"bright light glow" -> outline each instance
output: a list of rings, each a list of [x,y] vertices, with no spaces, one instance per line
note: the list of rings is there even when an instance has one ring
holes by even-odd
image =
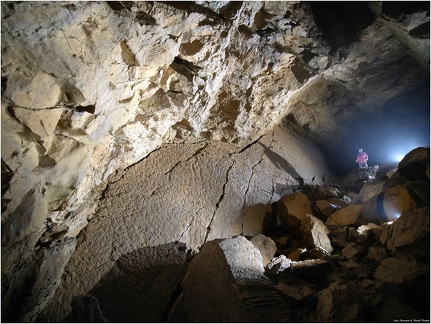
[[[413,143],[406,144],[408,143],[402,143],[400,140],[397,144],[397,148],[389,155],[389,160],[391,160],[391,162],[395,162],[398,163],[411,151],[416,148],[422,146],[420,145],[416,145],[416,143],[412,144]]]
[[[389,202],[386,202],[385,205],[385,213],[388,219],[392,221],[397,220],[401,215],[400,208],[402,208],[399,204],[400,202],[393,203]]]
[[[399,154],[400,155],[395,155],[395,162],[399,162],[398,163],[403,159],[405,155]]]
[[[366,114],[354,119],[347,125],[349,132],[345,142],[344,150],[340,152],[337,150],[330,150],[330,162],[335,164],[341,170],[351,171],[358,164],[354,162],[358,153],[358,148],[362,148],[368,155],[368,165],[386,165],[399,164],[402,159],[410,152],[417,147],[430,147],[430,109],[429,80],[414,91],[390,101],[379,109],[379,113],[376,113],[371,116]],[[336,157],[339,153],[344,153],[344,158],[337,159]]]
[[[392,218],[396,220],[397,219],[402,215],[399,213],[393,213],[392,216]]]

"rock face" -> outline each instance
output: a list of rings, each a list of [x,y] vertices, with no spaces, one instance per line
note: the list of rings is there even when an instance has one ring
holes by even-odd
[[[316,322],[364,322],[364,315],[360,299],[354,288],[347,284],[342,284],[335,282],[320,293],[318,299],[318,304],[316,312]]]
[[[270,285],[270,281],[264,275],[264,270],[259,250],[250,242],[240,235],[234,239],[218,240],[206,243],[200,252],[190,264],[182,285],[184,292],[184,308],[190,321],[197,322],[277,322],[290,320],[289,309],[281,310],[285,303],[281,295]]]
[[[347,24],[337,7],[321,8],[318,3],[270,2],[2,2],[2,102],[1,107],[2,153],[2,321],[61,321],[71,310],[74,296],[94,295],[108,320],[115,321],[128,312],[127,305],[107,314],[112,302],[103,298],[105,293],[115,288],[115,281],[147,291],[159,303],[155,308],[144,298],[135,303],[149,304],[155,317],[143,319],[145,308],[130,321],[161,321],[167,319],[189,258],[209,242],[239,235],[254,236],[269,228],[276,229],[280,218],[276,205],[282,196],[306,194],[295,192],[299,186],[324,184],[335,181],[316,143],[329,147],[341,147],[347,130],[342,124],[362,113],[374,113],[387,101],[413,89],[429,76],[429,37],[425,32],[429,23],[429,8],[418,7],[400,12],[383,3],[364,3],[351,5],[348,17],[362,16],[353,29],[334,27],[333,18]],[[429,178],[429,151],[420,149],[421,158],[407,157],[392,181],[410,180],[403,186],[416,205],[394,204],[407,212],[411,208],[426,208],[428,195],[420,193]],[[342,208],[338,193],[323,187],[320,198]],[[315,298],[313,287],[288,292],[297,298]],[[381,215],[379,197],[367,205],[367,215]],[[300,251],[302,246],[286,246],[295,241],[289,237],[279,250]],[[169,283],[159,294],[157,287],[163,280]],[[301,216],[293,226],[299,236]],[[311,203],[306,214],[314,214]]]

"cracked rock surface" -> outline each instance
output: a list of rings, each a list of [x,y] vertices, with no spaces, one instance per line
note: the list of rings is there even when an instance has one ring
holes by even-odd
[[[264,136],[257,142],[238,151],[229,143],[211,142],[192,144],[172,144],[164,146],[150,154],[147,158],[115,176],[104,191],[94,214],[85,228],[78,237],[79,246],[68,264],[65,276],[51,306],[46,308],[47,318],[52,319],[49,309],[68,311],[73,295],[84,294],[102,279],[123,256],[145,247],[162,246],[171,242],[178,242],[184,245],[186,250],[195,253],[207,242],[219,238],[229,238],[243,233],[244,207],[259,203],[269,204],[278,201],[284,189],[300,185],[279,162],[286,159],[291,150],[283,150],[277,143],[290,138],[288,133],[279,128],[272,135]],[[290,168],[299,170],[304,178],[310,178],[312,174],[302,173],[309,169],[303,167],[307,160],[304,156],[292,161]],[[265,211],[248,216],[262,219],[265,215]],[[320,166],[314,164],[308,155],[311,169],[319,170]],[[300,155],[305,153],[295,150],[296,154]]]

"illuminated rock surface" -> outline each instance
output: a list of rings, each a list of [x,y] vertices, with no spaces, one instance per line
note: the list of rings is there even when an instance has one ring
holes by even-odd
[[[345,207],[370,211],[357,217],[366,223],[371,217],[378,225],[390,208],[378,209],[379,195],[399,185],[415,204],[403,204],[402,225],[382,225],[381,243],[397,253],[398,248],[422,241],[430,234],[404,218],[418,212],[425,227],[429,195],[429,149],[421,148],[407,156],[384,189],[377,186],[359,194],[360,199],[349,202],[343,198],[360,190],[335,186],[338,179],[323,155],[344,148],[350,130],[347,124],[366,114],[377,114],[386,103],[414,90],[429,78],[429,9],[417,4],[403,8],[390,3],[361,3],[338,7],[326,3],[250,2],[2,2],[2,93],[1,116],[2,140],[2,321],[61,322],[71,312],[73,297],[94,294],[107,321],[153,321],[198,320],[197,310],[188,308],[190,295],[180,286],[191,259],[206,245],[239,235],[249,238],[263,233],[277,242],[277,253],[296,254],[299,260],[317,255],[307,250],[300,228],[301,216],[288,224],[296,233],[292,236],[280,224],[280,197],[302,195],[310,202],[305,211],[329,225]],[[291,285],[300,274],[293,272],[277,287],[269,286],[276,299],[301,301],[296,315],[288,305],[279,315],[266,312],[217,319],[257,320],[261,313],[262,320],[309,321],[327,317],[327,304],[316,318],[317,294],[336,280],[329,275],[323,283],[309,282],[303,278]],[[350,268],[365,282],[363,265],[353,260],[328,261],[332,267]],[[323,217],[313,206],[323,199],[341,208]],[[383,310],[371,319],[386,319],[393,304],[401,304],[395,292]],[[382,291],[378,282],[367,283],[354,282],[363,292]],[[340,219],[335,226],[355,228],[361,224]],[[425,310],[406,303],[406,310],[418,316]],[[338,243],[346,245],[353,239],[348,229]],[[309,196],[309,186],[318,187],[318,197]],[[422,246],[418,262],[422,262],[427,248]],[[247,293],[257,296],[260,292],[249,287]],[[372,309],[380,307],[379,301],[371,300]],[[405,228],[411,237],[397,236]],[[101,317],[94,302],[93,315]],[[291,211],[305,206],[290,206]],[[232,263],[223,268],[227,274]]]

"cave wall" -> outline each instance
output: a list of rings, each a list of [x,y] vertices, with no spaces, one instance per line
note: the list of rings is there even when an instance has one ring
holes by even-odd
[[[62,314],[69,313],[72,296],[87,294],[92,289],[97,298],[104,298],[101,287],[131,275],[118,264],[126,263],[145,279],[152,264],[162,265],[169,262],[170,253],[175,253],[179,246],[191,254],[197,253],[204,243],[219,238],[229,238],[238,234],[251,235],[253,230],[260,232],[268,208],[284,194],[289,193],[301,183],[323,183],[322,177],[330,177],[330,173],[324,166],[323,157],[315,147],[296,138],[278,127],[272,134],[263,136],[258,142],[239,150],[232,144],[218,142],[165,145],[152,153],[148,157],[112,178],[107,188],[103,193],[95,213],[88,221],[88,225],[78,236],[78,245],[66,267],[57,292],[40,317],[44,321],[60,321]],[[154,251],[148,262],[142,262],[142,250],[151,247]],[[134,287],[128,287],[129,292],[136,291]],[[292,155],[291,164],[286,159]]]
[[[333,179],[316,147],[305,139],[327,146],[343,145],[344,124],[362,112],[374,112],[384,102],[416,87],[429,73],[429,35],[420,32],[429,22],[429,13],[421,7],[402,15],[374,2],[366,8],[369,24],[360,25],[355,32],[355,41],[341,48],[324,37],[332,37],[316,14],[316,4],[284,2],[2,2],[2,154],[2,231],[2,315],[15,320],[35,320],[45,308],[45,317],[59,320],[59,309],[68,309],[72,292],[85,293],[108,271],[119,256],[143,247],[179,241],[196,250],[207,240],[243,233],[243,219],[249,206],[269,203],[300,182],[319,184]],[[130,231],[128,238],[114,239],[122,230]],[[44,308],[53,296],[56,307]],[[96,230],[101,239],[89,239]],[[133,215],[143,220],[136,224]],[[160,203],[162,197],[172,202]]]

